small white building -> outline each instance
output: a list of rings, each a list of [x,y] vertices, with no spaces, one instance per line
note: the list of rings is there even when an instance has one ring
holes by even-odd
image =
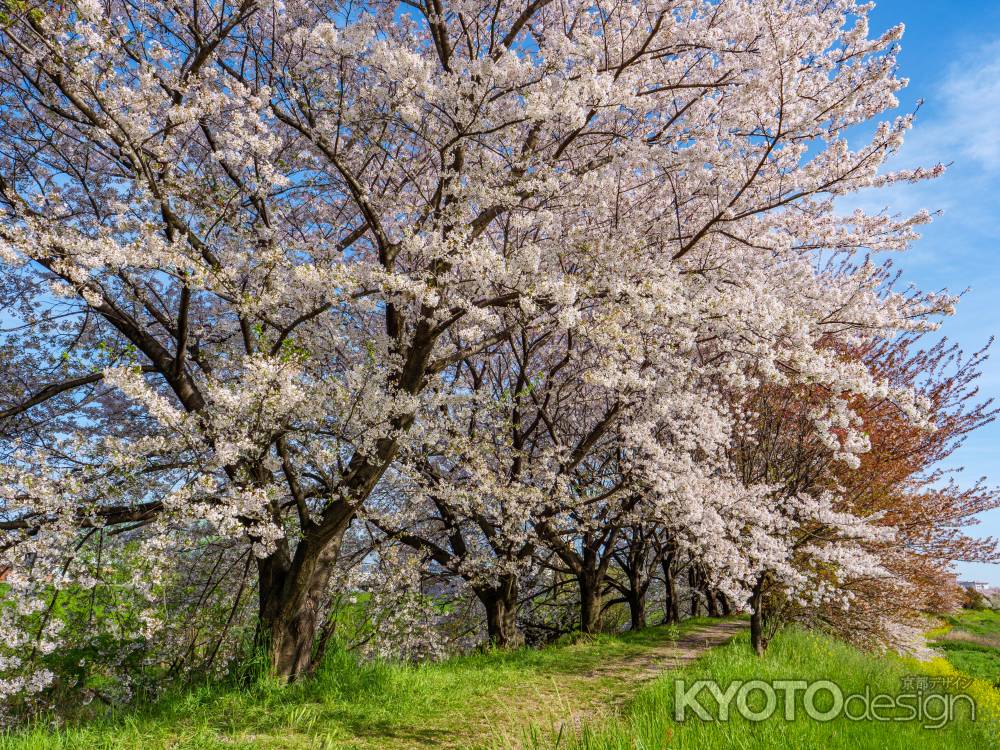
[[[984,595],[989,594],[990,586],[987,582],[975,581],[958,581],[959,585],[964,588],[973,590]]]

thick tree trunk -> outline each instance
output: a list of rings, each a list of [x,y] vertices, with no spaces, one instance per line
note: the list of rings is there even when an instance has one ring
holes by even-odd
[[[282,549],[258,561],[259,599],[258,646],[266,649],[272,674],[289,681],[310,674],[315,668],[315,643],[318,629],[324,613],[320,611],[333,568],[340,551],[341,542],[347,523],[332,536],[322,540],[305,538],[300,542],[292,559]]]
[[[680,604],[676,588],[676,583],[672,566],[673,561],[671,556],[667,556],[662,563],[665,587],[664,624],[672,624],[680,621]]]
[[[499,597],[495,597],[484,602],[486,607],[488,638],[490,644],[498,648],[509,648],[518,646],[523,643],[523,637],[517,628],[515,608],[503,599]]]
[[[647,626],[645,599],[648,585],[642,581],[642,560],[637,555],[628,569],[628,589],[625,593],[625,597],[628,603],[630,612],[630,629],[634,631],[643,629]]]
[[[690,609],[690,616],[695,617],[699,615],[700,599],[698,588],[697,574],[692,563],[688,569],[688,584],[691,598]]]
[[[766,623],[766,617],[763,593],[763,581],[761,580],[756,585],[753,590],[750,602],[751,612],[751,644],[753,649],[758,656],[763,656],[768,646],[768,639],[765,631]]]
[[[609,565],[614,557],[613,553],[617,539],[619,530],[616,526],[598,533],[588,532],[583,535],[578,548],[565,542],[559,533],[543,522],[536,525],[536,530],[552,544],[552,548],[563,564],[576,577],[580,598],[580,630],[585,633],[596,633],[600,631],[602,615],[602,590],[605,584]]]
[[[719,617],[719,610],[715,592],[709,587],[703,585],[702,592],[705,598],[707,606],[708,614],[711,617]]]
[[[652,546],[642,528],[632,528],[630,534],[625,535],[625,549],[612,556],[626,577],[627,586],[611,580],[611,585],[618,590],[629,607],[630,617],[630,630],[635,631],[643,629],[647,626],[646,607],[646,597],[651,579],[648,569],[651,563],[655,565],[660,558],[659,553],[651,559]]]
[[[768,644],[766,637],[764,636],[763,619],[763,614],[758,610],[754,610],[751,615],[751,644],[753,649],[758,656],[762,656],[765,652]]]
[[[645,597],[634,590],[627,595],[630,613],[630,630],[635,631],[640,630],[645,628],[647,624],[645,602]]]
[[[601,622],[601,601],[600,582],[593,572],[585,571],[577,576],[580,591],[581,603],[581,632],[593,634],[600,632]]]
[[[612,533],[609,537],[585,535],[582,551],[576,573],[580,594],[581,631],[590,634],[598,633],[601,629],[603,608],[602,603],[602,591],[605,585],[608,566],[613,558],[610,550],[615,542],[616,535]],[[600,554],[603,547],[606,554]]]
[[[269,655],[273,673],[290,681],[310,673],[313,669],[313,649],[318,623],[318,616],[314,607],[308,605],[297,608],[290,616],[278,617],[270,623],[270,644]]]
[[[516,576],[502,576],[497,586],[475,588],[475,592],[486,610],[488,639],[490,644],[499,648],[508,648],[522,645],[524,641],[523,635],[518,628],[516,619],[518,588]]]
[[[727,597],[721,591],[717,591],[716,595],[722,616],[727,617],[731,616],[732,612],[732,607]]]

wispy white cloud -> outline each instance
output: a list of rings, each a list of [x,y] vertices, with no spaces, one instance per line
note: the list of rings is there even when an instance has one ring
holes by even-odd
[[[886,169],[929,167],[939,163],[949,164],[949,168],[942,178],[913,184],[896,185],[886,190],[867,190],[845,198],[839,205],[847,211],[859,208],[871,213],[886,209],[895,214],[910,215],[920,210],[941,211],[945,216],[926,232],[931,237],[946,227],[948,240],[955,241],[972,236],[976,245],[986,239],[1000,243],[999,202],[995,196],[1000,195],[1000,38],[993,38],[970,50],[943,72],[938,82],[932,86],[901,151],[890,160]],[[932,248],[919,242],[910,258],[918,264],[932,260]],[[940,256],[934,251],[934,258],[940,263]]]
[[[1000,38],[985,43],[953,64],[928,101],[926,118],[919,118],[899,157],[907,163],[924,163],[940,161],[954,161],[957,168],[990,175],[1000,175]]]

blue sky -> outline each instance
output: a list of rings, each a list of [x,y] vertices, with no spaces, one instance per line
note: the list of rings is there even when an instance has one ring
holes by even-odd
[[[943,215],[922,231],[922,239],[896,261],[905,269],[905,277],[926,289],[968,290],[955,316],[944,322],[942,333],[968,350],[977,349],[995,334],[1000,334],[1000,266],[997,262],[1000,240],[1000,4],[998,0],[880,0],[870,17],[873,35],[903,21],[906,27],[899,60],[901,75],[910,79],[910,86],[900,94],[901,111],[911,111],[918,100],[925,100],[915,125],[894,166],[952,164],[944,176],[932,182],[864,194],[852,202],[871,210],[885,206],[905,214],[922,208],[943,210]],[[984,476],[992,485],[1000,484],[1000,424],[991,424],[972,436],[951,460],[951,467],[964,467],[962,477],[968,482]],[[981,379],[981,392],[1000,401],[1000,347],[998,343]],[[1000,585],[1000,565],[958,564],[960,576]],[[1000,508],[983,515],[981,524],[971,529],[971,534],[1000,536]]]

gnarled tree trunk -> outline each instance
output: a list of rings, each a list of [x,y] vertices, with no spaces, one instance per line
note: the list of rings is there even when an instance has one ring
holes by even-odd
[[[321,610],[329,581],[340,550],[343,535],[349,522],[348,518],[333,534],[311,537],[307,535],[299,543],[293,556],[289,557],[286,546],[280,545],[277,551],[258,561],[259,599],[259,617],[257,633],[257,646],[266,649],[272,674],[290,681],[309,674],[315,669],[315,644],[318,629],[324,614]]]
[[[716,592],[707,585],[702,578],[701,587],[702,585],[701,591],[705,598],[708,614],[711,617],[719,617],[719,612],[718,603],[716,597]]]
[[[524,638],[517,626],[518,587],[516,575],[502,575],[496,586],[474,588],[475,592],[486,610],[488,639],[490,644],[499,648],[517,647],[523,644]]]
[[[598,576],[594,570],[585,569],[577,577],[581,601],[581,632],[593,634],[600,631],[602,608],[602,600],[600,587],[602,576]]]
[[[634,631],[644,629],[647,624],[645,601],[645,596],[633,589],[627,597],[630,613],[630,629]]]

